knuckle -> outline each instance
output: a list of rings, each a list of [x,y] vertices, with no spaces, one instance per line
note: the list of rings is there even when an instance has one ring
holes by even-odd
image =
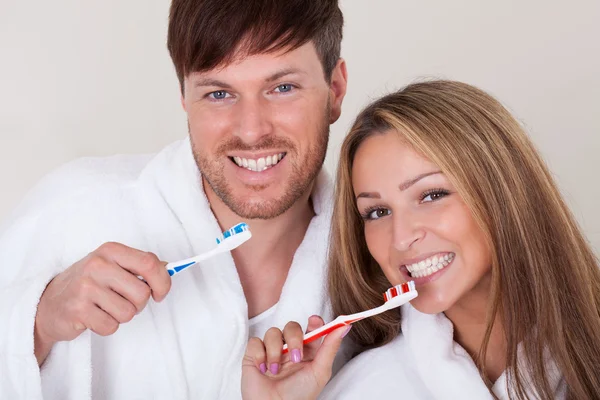
[[[256,360],[264,361],[265,355],[264,346],[262,340],[256,337],[249,338],[247,349],[247,355],[248,355]]]
[[[152,290],[154,293],[154,297],[159,299],[163,299],[169,292],[171,288],[171,279],[169,278],[170,279],[161,280],[153,286]]]
[[[270,346],[266,346],[266,350],[267,358],[270,360],[274,361],[278,361],[280,358],[282,354],[283,349],[282,344],[281,344],[276,347],[272,345]]]
[[[125,323],[131,321],[135,316],[137,312],[136,308],[133,304],[129,303],[121,309],[121,316],[120,314],[119,321],[121,323]]]
[[[134,306],[136,307],[137,311],[140,311],[144,309],[151,295],[151,291],[150,287],[144,284],[137,290],[133,300],[134,300]]]
[[[100,335],[104,336],[108,336],[113,334],[116,333],[119,327],[119,324],[116,322],[111,322],[106,325],[104,330],[102,334]]]
[[[96,254],[90,254],[84,264],[84,270],[89,273],[98,272],[100,272],[106,268],[106,263],[104,259],[98,255]]]
[[[115,242],[104,242],[97,250],[98,252],[102,254],[107,254],[114,253],[119,248],[119,244]]]
[[[119,326],[118,322],[115,320],[107,316],[100,324],[96,331],[95,332],[102,336],[108,336],[113,334],[118,330]]]
[[[291,332],[299,330],[301,331],[302,330],[300,325],[298,322],[294,321],[291,321],[287,323],[284,328],[284,333]]]
[[[300,325],[296,321],[292,321],[285,325],[284,332],[284,339],[286,343],[290,346],[297,347],[302,343],[303,337],[302,329]]]
[[[260,338],[256,337],[251,337],[248,342],[248,346],[251,347],[257,347],[261,346],[263,342],[262,342]]]
[[[147,285],[144,284],[140,289],[140,293],[141,301],[145,304],[149,299],[152,293],[152,292],[151,288]]]
[[[148,252],[147,252],[140,256],[140,264],[144,269],[145,270],[149,272],[155,270],[159,264],[160,262],[158,258],[155,254]]]
[[[271,327],[273,328],[269,328],[265,334],[265,341],[270,340],[276,339],[277,338],[281,339],[282,335],[282,331],[276,327]]]

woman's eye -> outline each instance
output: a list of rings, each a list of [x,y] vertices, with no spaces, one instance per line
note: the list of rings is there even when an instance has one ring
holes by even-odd
[[[447,190],[436,190],[438,189],[430,191],[424,193],[421,197],[421,202],[431,202],[436,201],[450,194]]]
[[[367,217],[367,219],[371,220],[375,220],[388,215],[391,213],[389,209],[379,208],[368,212]]]
[[[276,92],[283,93],[290,92],[293,88],[294,87],[290,84],[282,84],[278,86],[275,89]]]
[[[208,96],[213,99],[216,100],[221,100],[231,96],[229,94],[227,91],[220,90],[219,91],[211,92]]]

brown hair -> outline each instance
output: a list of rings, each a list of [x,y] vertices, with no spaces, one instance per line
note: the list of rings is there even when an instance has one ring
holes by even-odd
[[[343,17],[338,5],[338,0],[172,0],[170,11],[167,45],[183,92],[184,79],[189,73],[206,71],[232,62],[236,56],[243,56],[283,50],[292,50],[312,40],[322,63],[326,80],[330,81],[331,74],[339,58],[342,37]]]
[[[567,383],[569,396],[579,399],[597,398],[600,390],[600,270],[598,262],[562,198],[547,168],[520,125],[500,103],[479,89],[459,82],[434,81],[410,85],[371,104],[358,116],[343,144],[339,163],[330,252],[329,290],[336,315],[356,312],[381,305],[381,295],[390,285],[367,249],[362,222],[356,206],[351,178],[353,159],[360,144],[370,136],[392,130],[440,168],[452,183],[486,236],[492,250],[492,287],[490,295],[487,329],[477,360],[484,360],[494,321],[500,318],[508,346],[507,368],[510,390],[518,398],[525,398],[526,374],[532,378],[531,384],[542,398],[553,398],[548,379],[544,352],[548,350]],[[350,332],[354,340],[364,348],[382,346],[400,333],[400,313],[390,312],[365,321]],[[517,346],[522,345],[524,359],[527,371],[517,361]],[[485,374],[485,366],[478,362],[483,379],[491,386]]]

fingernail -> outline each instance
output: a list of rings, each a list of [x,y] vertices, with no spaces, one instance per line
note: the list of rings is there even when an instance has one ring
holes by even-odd
[[[276,375],[278,373],[279,365],[278,363],[272,363],[270,366],[270,370],[271,374]]]
[[[291,361],[294,363],[299,363],[301,360],[301,353],[299,349],[293,349],[291,352]]]
[[[341,337],[343,338],[348,334],[352,327],[352,325],[348,325],[348,326],[345,330]]]
[[[266,373],[266,365],[265,363],[261,363],[259,367],[260,371],[264,374]]]

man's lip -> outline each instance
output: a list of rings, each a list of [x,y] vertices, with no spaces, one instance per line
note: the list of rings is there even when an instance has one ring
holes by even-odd
[[[282,164],[285,164],[286,158],[284,158],[274,165],[262,171],[253,171],[246,169],[248,168],[238,166],[233,159],[230,165],[233,167],[234,176],[239,180],[247,184],[252,185],[264,185],[271,182],[279,176]]]
[[[270,151],[264,151],[251,153],[247,152],[234,152],[227,154],[227,157],[232,158],[237,157],[249,159],[255,159],[264,158],[268,156],[270,156],[282,154],[286,155],[288,153],[285,151],[272,150]]]

